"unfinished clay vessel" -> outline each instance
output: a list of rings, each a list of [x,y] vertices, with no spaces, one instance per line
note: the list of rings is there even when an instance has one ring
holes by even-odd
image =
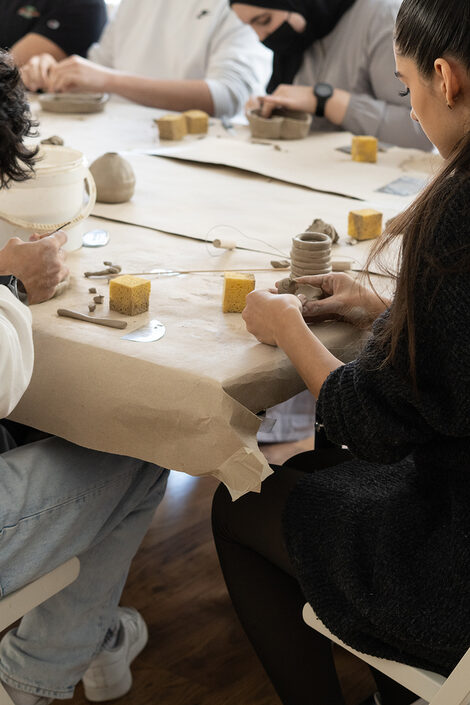
[[[47,112],[85,114],[102,112],[109,99],[109,95],[101,93],[62,93],[58,94],[48,93],[39,96],[39,102],[43,110]]]
[[[261,117],[260,110],[252,110],[247,113],[247,116],[253,138],[270,139],[280,139],[289,140],[305,138],[309,133],[312,120],[312,116],[308,113],[284,109],[275,109],[270,118]]]
[[[117,153],[105,153],[91,164],[90,169],[96,184],[97,192],[97,201],[104,203],[123,203],[129,201],[134,194],[136,181],[133,169],[129,162],[122,157]]]
[[[310,275],[325,274],[331,272],[331,250],[332,242],[330,237],[323,233],[305,232],[293,238],[291,253],[291,277],[295,278]]]

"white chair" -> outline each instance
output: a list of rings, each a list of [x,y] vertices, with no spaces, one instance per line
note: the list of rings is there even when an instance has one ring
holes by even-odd
[[[80,564],[78,558],[74,557],[42,577],[0,600],[0,632],[36,607],[72,583],[78,576],[80,569]],[[12,701],[0,682],[0,705],[13,705]]]
[[[367,655],[359,652],[347,645],[329,631],[316,615],[308,602],[303,608],[303,619],[308,625],[379,671],[383,673],[432,705],[468,705],[470,701],[470,648],[465,654],[449,676],[445,678],[439,674],[392,661]]]

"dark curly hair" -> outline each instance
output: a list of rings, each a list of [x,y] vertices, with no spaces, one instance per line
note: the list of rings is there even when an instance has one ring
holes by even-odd
[[[7,187],[11,181],[24,181],[32,176],[37,149],[27,149],[23,143],[23,139],[31,134],[36,125],[31,116],[20,74],[9,55],[0,49],[0,188]]]

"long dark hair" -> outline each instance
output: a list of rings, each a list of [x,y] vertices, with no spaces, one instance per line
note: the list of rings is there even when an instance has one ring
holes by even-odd
[[[402,237],[400,252],[400,271],[397,277],[395,294],[390,313],[379,335],[386,354],[385,362],[396,363],[400,346],[406,341],[409,360],[409,374],[416,391],[416,347],[415,298],[418,282],[423,285],[428,277],[437,275],[442,277],[445,273],[439,261],[428,254],[436,224],[447,210],[455,189],[464,183],[470,184],[470,131],[455,148],[443,169],[409,208],[388,224],[383,235],[372,250],[369,261],[378,260],[393,240]],[[395,32],[395,44],[399,54],[414,61],[423,77],[429,79],[433,74],[435,60],[440,57],[450,56],[459,61],[470,71],[470,2],[460,0],[404,0],[397,18]],[[459,252],[452,271],[470,271],[470,251],[467,247],[465,252]]]
[[[33,129],[36,125],[31,117],[19,71],[8,54],[0,49],[0,188],[5,187],[12,181],[24,181],[32,175],[35,157],[37,150],[25,148],[23,139],[31,134]]]

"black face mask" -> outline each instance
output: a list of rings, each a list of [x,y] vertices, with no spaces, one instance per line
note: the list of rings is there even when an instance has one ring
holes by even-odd
[[[289,22],[285,21],[273,32],[265,38],[262,43],[273,52],[283,54],[288,52],[291,50],[298,50],[300,34],[293,28]]]

